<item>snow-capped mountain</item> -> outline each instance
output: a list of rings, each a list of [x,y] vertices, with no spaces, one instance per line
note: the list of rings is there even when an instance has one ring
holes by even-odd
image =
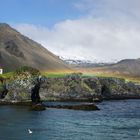
[[[62,57],[60,57],[65,63],[76,67],[93,67],[106,66],[107,64],[107,66],[115,63],[111,62],[113,63],[109,62],[111,63],[107,62],[109,63],[106,62],[102,62],[97,60],[91,60],[93,61],[89,60],[81,59],[75,59],[77,58],[71,59],[69,57],[69,59]]]

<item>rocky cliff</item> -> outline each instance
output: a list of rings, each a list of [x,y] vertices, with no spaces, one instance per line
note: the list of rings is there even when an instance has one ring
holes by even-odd
[[[81,78],[74,75],[69,76],[64,78],[51,78],[47,80],[48,81],[44,83],[42,88],[40,92],[40,95],[45,99],[64,100],[72,100],[70,101],[77,100],[83,100],[92,101],[97,98],[102,99],[125,99],[136,98],[140,98],[140,85],[137,85],[131,82],[125,82],[125,80],[124,79],[110,78],[93,77],[87,78]]]
[[[63,100],[70,101],[78,101],[76,100],[83,101],[92,101],[97,98],[102,99],[125,99],[136,98],[140,98],[140,85],[135,84],[131,82],[127,82],[123,79],[113,78],[90,77],[85,78],[80,75],[76,74],[72,74],[61,78],[52,78],[42,77],[42,82],[40,92],[41,99],[46,100],[58,100],[65,101]],[[26,71],[21,74],[16,75],[14,79],[12,81],[8,81],[7,84],[8,93],[0,100],[9,101],[24,101],[31,100],[31,90],[35,83],[36,79],[39,75],[33,75]],[[1,85],[0,94],[2,94],[2,87]]]

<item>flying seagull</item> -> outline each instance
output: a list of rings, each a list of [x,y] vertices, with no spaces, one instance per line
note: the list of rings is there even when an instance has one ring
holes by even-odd
[[[29,134],[32,134],[33,133],[29,128],[28,130]]]

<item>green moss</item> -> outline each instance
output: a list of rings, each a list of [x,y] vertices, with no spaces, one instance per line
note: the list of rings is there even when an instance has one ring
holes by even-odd
[[[82,81],[81,84],[82,87],[88,91],[91,92],[93,91],[87,84]]]
[[[5,100],[14,100],[15,98],[13,92],[8,92],[7,96],[6,94]]]
[[[0,93],[3,89],[3,84],[0,84]]]
[[[24,67],[21,67],[15,71],[15,74],[21,74],[25,72],[28,72],[32,75],[39,75],[40,74],[39,70],[36,69],[31,67],[26,66],[22,66]]]
[[[22,92],[18,94],[18,100],[22,101],[23,100],[29,100],[31,98],[29,94],[30,93]]]
[[[29,110],[32,111],[41,111],[46,110],[46,107],[45,106],[40,104],[35,104],[37,105],[32,105]]]
[[[43,72],[40,74],[49,78],[62,78],[70,74],[64,73],[45,73]]]

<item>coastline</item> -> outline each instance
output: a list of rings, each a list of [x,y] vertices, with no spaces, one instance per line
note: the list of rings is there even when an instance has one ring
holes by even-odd
[[[0,106],[16,106],[29,107],[27,108],[31,111],[41,111],[45,110],[49,108],[60,109],[79,110],[88,111],[97,111],[101,109],[97,106],[101,103],[105,101],[119,101],[135,99],[136,100],[140,100],[140,98],[114,98],[110,99],[112,98],[109,99],[95,102],[81,100],[75,101],[77,100],[54,100],[56,101],[52,100],[50,102],[50,100],[41,101],[40,103],[36,104],[34,104],[30,101],[8,101],[10,102],[6,101],[0,101]],[[49,104],[51,102],[53,103],[51,104]],[[54,104],[57,103],[59,104]],[[64,104],[67,103],[69,104]],[[47,103],[48,101],[48,104]]]
[[[53,102],[51,103],[55,102],[53,103],[57,102],[61,102],[60,103],[62,102],[63,103],[67,102],[65,103],[77,103],[75,102],[80,103],[95,103],[93,104],[100,103],[106,101],[110,101],[125,100],[140,100],[140,98],[134,97],[133,98],[131,97],[123,98],[125,97],[117,97],[119,98],[115,98],[105,99],[101,101],[98,102],[94,101],[96,102],[89,100],[79,100],[81,99],[77,100],[42,100],[41,103]],[[31,106],[32,104],[32,102],[30,101],[0,101],[0,106],[3,105],[8,105],[23,106]]]

